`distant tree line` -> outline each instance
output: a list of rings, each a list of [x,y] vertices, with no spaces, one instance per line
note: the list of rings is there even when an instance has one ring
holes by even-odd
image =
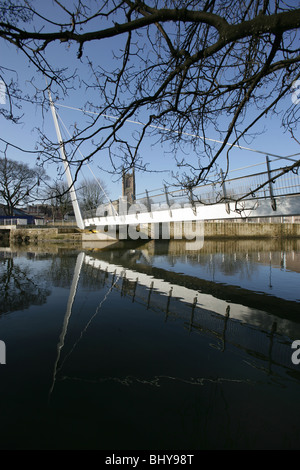
[[[49,182],[50,178],[42,167],[37,166],[30,168],[28,164],[9,159],[5,155],[0,160],[0,202],[3,203],[4,210],[7,216],[13,216],[16,208],[25,208],[29,204],[43,204],[49,207],[52,218],[64,218],[68,213],[72,212],[72,204],[67,183],[60,179]],[[105,184],[99,180],[86,180],[78,184],[78,199],[82,212],[97,210],[98,205],[104,203],[107,193],[107,189]]]

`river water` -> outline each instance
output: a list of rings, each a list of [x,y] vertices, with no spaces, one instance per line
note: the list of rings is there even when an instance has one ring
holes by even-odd
[[[7,449],[187,450],[236,449],[300,449],[300,366],[296,349],[291,344],[300,338],[300,240],[282,242],[276,241],[205,241],[201,250],[186,252],[184,243],[179,241],[118,244],[100,250],[94,247],[25,246],[0,248],[0,339],[5,347],[6,357],[0,354],[0,381],[0,449]]]

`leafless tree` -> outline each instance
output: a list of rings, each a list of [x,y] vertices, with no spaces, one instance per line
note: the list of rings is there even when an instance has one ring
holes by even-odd
[[[105,183],[99,180],[89,179],[81,182],[78,193],[79,197],[80,205],[83,211],[87,212],[90,211],[94,211],[98,206],[104,202],[107,202],[108,192]]]
[[[50,204],[52,215],[54,219],[62,218],[63,219],[68,213],[72,211],[72,204],[70,194],[68,190],[68,186],[66,182],[60,180],[56,180],[46,188],[44,192],[44,196],[43,201],[48,204]]]
[[[39,198],[38,189],[41,189],[40,186],[47,178],[44,169],[40,167],[30,168],[27,164],[8,159],[5,155],[3,158],[0,158],[0,201],[4,202],[5,206],[5,212],[10,216],[14,215],[14,211],[17,206],[23,205],[36,200]]]
[[[177,170],[174,175],[179,185],[191,192],[195,186],[211,180],[211,174],[224,152],[229,163],[232,147],[241,143],[264,117],[276,114],[286,129],[296,132],[300,106],[295,89],[299,79],[299,39],[300,13],[299,2],[292,0],[155,0],[151,2],[136,0],[75,1],[71,2],[53,1],[53,14],[43,12],[43,3],[36,2],[5,0],[0,8],[0,38],[16,47],[47,80],[55,98],[65,96],[76,83],[97,94],[98,102],[87,101],[85,109],[87,118],[87,126],[74,127],[73,135],[66,144],[72,144],[68,156],[79,171],[83,163],[96,158],[103,152],[110,157],[112,172],[121,172],[123,168],[148,168],[140,152],[141,145],[146,136],[155,134],[160,141],[168,141],[175,149],[193,144],[198,163],[191,162],[189,156],[176,160]],[[10,109],[6,116],[15,119],[14,106],[20,104],[20,91],[17,83],[3,66],[0,70],[1,78],[7,85]],[[57,67],[51,61],[50,52],[54,45],[58,51],[65,46],[69,47],[69,55],[76,54],[73,67]],[[91,44],[108,45],[107,38],[112,42],[105,52],[112,55],[110,64],[101,65],[103,56],[94,57]],[[40,149],[46,159],[55,159],[57,147],[43,134]],[[127,120],[139,120],[143,125],[132,135],[123,130]],[[35,79],[36,95],[30,98],[42,104],[47,98],[46,87],[38,87]],[[94,144],[93,150],[79,159],[76,152],[87,140]],[[285,172],[298,170],[300,160],[286,162]],[[89,82],[76,71],[76,66],[90,68]],[[210,140],[211,129],[219,143]],[[102,119],[109,114],[110,120]]]

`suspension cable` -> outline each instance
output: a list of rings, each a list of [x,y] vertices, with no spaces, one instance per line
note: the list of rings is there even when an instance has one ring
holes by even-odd
[[[226,145],[232,147],[238,148],[242,150],[252,151],[253,152],[271,156],[277,159],[285,159],[290,160],[295,162],[298,161],[291,158],[294,156],[300,155],[300,152],[289,156],[280,156],[276,154],[271,153],[235,144],[232,144],[227,142]],[[175,133],[198,138],[205,141],[209,141],[222,144],[225,142],[220,140],[205,137],[190,133],[177,131],[161,126],[150,124],[149,127],[168,132],[173,132]],[[62,107],[82,112],[87,114],[100,115],[101,113],[90,111],[85,110],[75,107],[65,105],[58,103],[55,105]],[[130,123],[139,125],[144,126],[145,124],[139,121],[131,120],[127,119],[124,121]],[[100,116],[110,119],[117,120],[117,117],[105,114],[103,114]]]
[[[118,215],[115,208],[114,207],[111,200],[107,194],[105,190],[101,184],[100,180],[96,177],[90,166],[88,162],[84,164],[86,164],[100,188],[110,204],[112,205],[114,212],[115,210],[116,215]],[[71,139],[72,137],[70,133],[59,114],[57,112],[57,115],[65,130],[69,136]],[[80,149],[78,147],[77,149],[80,154],[83,159],[84,157]],[[87,182],[87,181],[84,175],[83,176],[84,177],[86,184]]]

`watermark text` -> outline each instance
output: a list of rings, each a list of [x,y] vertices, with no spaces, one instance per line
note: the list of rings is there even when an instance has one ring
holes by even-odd
[[[6,346],[4,341],[0,340],[0,365],[2,364],[6,364]]]
[[[195,212],[195,207],[188,203],[183,205],[177,204],[169,205],[165,203],[157,203],[148,205],[141,203],[127,204],[127,197],[119,198],[118,211],[111,206],[101,205],[97,208],[97,217],[100,223],[105,224],[105,232],[108,236],[122,240],[129,239],[133,240],[144,239],[159,239],[166,240],[170,239],[181,240],[190,240],[186,244],[186,250],[198,250],[203,247],[204,239],[204,220],[199,220]],[[103,231],[104,227],[99,225],[97,228],[99,232]]]
[[[6,104],[6,87],[5,83],[1,80],[0,81],[0,104]]]
[[[293,91],[291,99],[292,99],[293,104],[297,105],[298,104],[300,103],[300,80],[295,80],[292,84],[292,90],[296,90],[294,91]]]
[[[296,349],[293,353],[291,357],[292,363],[295,365],[299,365],[300,361],[300,340],[295,340],[294,342],[293,340],[292,346],[291,344],[292,349]]]

